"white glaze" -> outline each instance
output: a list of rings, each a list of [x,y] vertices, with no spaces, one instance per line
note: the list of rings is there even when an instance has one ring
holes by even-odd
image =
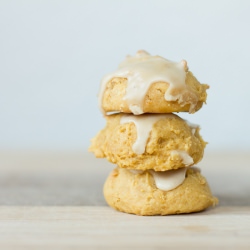
[[[171,114],[155,114],[151,115],[140,115],[142,116],[126,115],[122,116],[120,123],[122,124],[127,123],[131,123],[131,122],[135,124],[137,132],[137,138],[135,142],[132,147],[132,150],[137,154],[143,154],[145,151],[146,144],[151,131],[154,124],[161,119],[163,119],[169,117],[175,117],[175,115]]]
[[[187,168],[179,168],[181,169],[174,170],[170,170],[161,172],[152,170],[149,171],[152,175],[154,177],[155,183],[157,188],[162,190],[165,191],[169,191],[177,187],[182,184],[185,179]]]
[[[152,56],[144,50],[138,51],[134,57],[129,56],[121,63],[116,71],[103,77],[99,94],[99,106],[101,111],[103,95],[106,88],[106,85],[112,78],[117,77],[127,78],[127,85],[126,92],[124,99],[127,103],[131,112],[136,115],[143,114],[143,104],[144,98],[151,84],[158,82],[165,82],[169,84],[169,87],[164,96],[167,101],[177,101],[183,106],[188,103],[183,100],[183,94],[189,91],[185,81],[187,70],[188,72],[187,62],[184,60],[178,63],[167,60],[159,56]],[[194,108],[195,104],[190,103],[190,112]]]
[[[182,159],[182,163],[186,166],[189,166],[193,164],[194,163],[193,159],[186,151],[180,150],[172,150],[170,156],[170,157],[175,155],[179,155]]]

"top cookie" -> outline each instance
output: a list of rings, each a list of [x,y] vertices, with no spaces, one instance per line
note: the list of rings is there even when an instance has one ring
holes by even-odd
[[[161,113],[184,112],[194,113],[201,108],[207,97],[206,90],[210,87],[205,84],[200,84],[199,82],[188,69],[186,60],[183,60],[179,63],[173,62],[165,59],[159,56],[152,56],[144,51],[138,51],[134,57],[128,56],[123,63],[121,63],[118,69],[112,73],[105,76],[102,80],[99,95],[99,106],[104,113],[115,112],[132,113],[136,115],[147,113]]]

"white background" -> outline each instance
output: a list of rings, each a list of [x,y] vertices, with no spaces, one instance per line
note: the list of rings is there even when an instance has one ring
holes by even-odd
[[[191,122],[200,124],[202,128],[201,133],[205,140],[209,141],[208,150],[250,150],[250,120],[249,116],[250,98],[250,1],[238,0],[183,1],[179,0],[128,1],[20,1],[0,0],[0,149],[67,150],[87,150],[90,139],[106,124],[97,106],[97,96],[100,80],[103,75],[114,70],[127,54],[133,55],[138,49],[144,49],[154,55],[158,54],[173,61],[187,60],[190,69],[201,82],[208,83],[210,87],[207,105],[194,115],[180,115]]]

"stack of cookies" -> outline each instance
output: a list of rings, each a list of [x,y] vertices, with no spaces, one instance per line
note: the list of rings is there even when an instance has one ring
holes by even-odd
[[[199,169],[193,166],[202,159],[206,144],[199,133],[199,126],[189,123],[172,112],[186,112],[193,113],[199,110],[206,100],[208,85],[199,83],[189,70],[185,60],[178,63],[167,60],[159,56],[152,56],[144,51],[138,51],[135,56],[128,56],[115,72],[105,76],[102,80],[99,96],[99,105],[107,121],[107,126],[96,135],[92,140],[90,151],[100,158],[104,158],[117,165],[106,180],[104,187],[104,195],[107,202],[110,206],[120,211],[140,215],[159,215],[188,213],[200,211],[216,204],[218,200],[212,195],[206,180],[200,173]]]

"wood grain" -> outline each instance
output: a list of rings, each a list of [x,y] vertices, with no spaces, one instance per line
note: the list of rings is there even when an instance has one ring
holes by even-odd
[[[0,249],[94,249],[98,248],[109,249],[171,249],[175,248],[180,249],[221,249],[221,247],[226,247],[226,249],[249,249],[250,243],[250,210],[246,207],[218,207],[202,213],[190,214],[189,215],[144,217],[126,214],[115,211],[107,207],[90,207],[0,207],[0,221],[1,225],[0,234]]]

